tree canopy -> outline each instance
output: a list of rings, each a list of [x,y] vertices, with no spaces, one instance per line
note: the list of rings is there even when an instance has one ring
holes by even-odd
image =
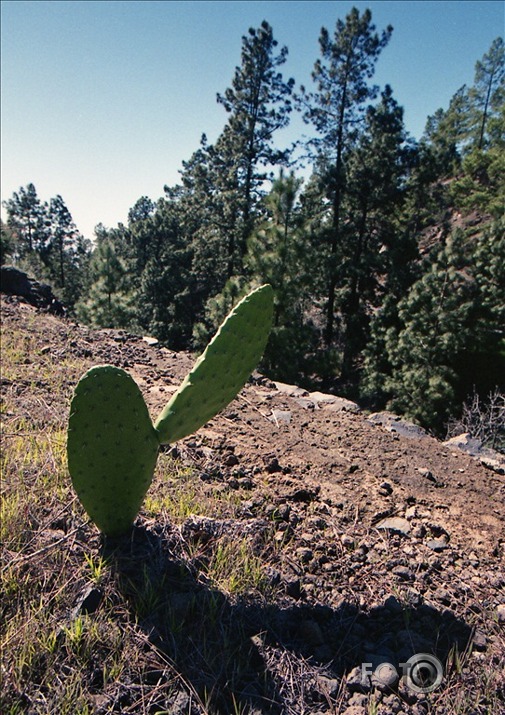
[[[151,334],[173,349],[197,349],[207,338],[234,302],[253,286],[269,282],[275,290],[274,324],[262,367],[270,377],[329,390],[360,400],[373,409],[391,408],[442,434],[446,424],[464,410],[465,401],[503,391],[505,370],[505,260],[503,212],[505,201],[505,52],[502,38],[497,38],[475,66],[474,84],[458,88],[445,106],[427,118],[425,134],[417,142],[406,134],[402,109],[390,85],[379,87],[372,82],[377,64],[392,35],[392,28],[376,29],[370,10],[353,9],[330,30],[322,28],[310,86],[295,90],[295,81],[282,75],[289,49],[279,45],[267,21],[243,35],[241,55],[228,87],[216,97],[223,110],[223,128],[213,143],[203,134],[198,148],[183,164],[178,185],[165,187],[162,198],[140,197],[129,211],[127,223],[110,228],[98,224],[92,243],[81,236],[61,195],[43,202],[30,182],[6,201],[7,223],[2,223],[1,256],[50,282],[71,313],[93,326],[118,327]],[[301,160],[278,139],[296,111],[303,118],[308,133],[296,143],[302,148]],[[298,172],[302,162],[312,170],[304,179]]]

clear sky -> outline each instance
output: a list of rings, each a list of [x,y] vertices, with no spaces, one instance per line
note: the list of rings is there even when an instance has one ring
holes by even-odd
[[[97,223],[113,226],[126,221],[128,210],[142,194],[155,200],[163,194],[163,186],[177,184],[182,161],[189,158],[198,147],[203,131],[214,142],[226,122],[226,112],[214,99],[230,85],[235,66],[240,64],[241,38],[251,26],[258,27],[264,18],[272,25],[275,39],[290,50],[283,74],[310,88],[310,73],[319,54],[318,37],[322,26],[333,32],[337,18],[343,19],[354,5],[362,11],[369,6],[378,31],[393,24],[393,37],[377,62],[376,84],[391,84],[397,101],[404,107],[406,127],[412,136],[420,138],[427,117],[440,107],[445,107],[460,85],[473,83],[475,62],[487,52],[494,38],[503,34],[505,13],[503,0],[420,0],[353,2],[329,0],[209,1],[124,1],[4,0],[1,5],[2,73],[1,131],[2,139],[2,201],[31,181],[43,201],[61,193],[80,231],[90,238]],[[304,129],[299,121],[294,123],[288,141]]]

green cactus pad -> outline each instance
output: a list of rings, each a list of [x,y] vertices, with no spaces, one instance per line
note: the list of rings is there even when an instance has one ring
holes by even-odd
[[[114,366],[96,366],[84,374],[77,385],[71,405],[67,445],[68,465],[74,487],[81,502],[91,519],[102,532],[110,536],[119,536],[130,528],[139,510],[152,478],[159,448],[159,442],[142,395],[135,381],[124,371]]]
[[[194,432],[224,408],[238,393],[259,361],[265,348],[271,326],[273,310],[273,291],[271,286],[266,284],[253,291],[240,301],[229,314],[214,337],[156,421],[155,426],[162,444],[174,442]]]

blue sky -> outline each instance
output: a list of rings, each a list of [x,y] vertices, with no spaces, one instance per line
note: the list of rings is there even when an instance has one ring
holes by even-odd
[[[128,210],[140,196],[161,197],[164,184],[176,184],[181,163],[198,148],[202,132],[215,141],[226,121],[226,112],[214,99],[230,85],[235,66],[240,63],[241,38],[251,26],[258,27],[264,18],[272,25],[276,39],[290,50],[283,74],[309,87],[312,67],[319,54],[318,39],[321,26],[330,29],[355,6],[362,11],[369,6],[378,31],[393,24],[393,37],[377,63],[376,84],[391,84],[397,101],[404,107],[407,130],[418,139],[428,116],[440,107],[445,107],[459,86],[473,82],[475,64],[504,30],[504,3],[500,0],[425,0],[356,2],[304,0],[236,1],[84,1],[4,0],[1,7],[2,71],[1,133],[2,137],[2,201],[31,181],[43,201],[61,193],[80,231],[90,238],[98,221],[110,227],[126,219]],[[305,129],[298,119],[286,135],[287,142]]]

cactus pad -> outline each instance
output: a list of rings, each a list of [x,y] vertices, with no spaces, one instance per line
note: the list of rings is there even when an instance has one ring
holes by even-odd
[[[216,334],[159,417],[155,424],[162,444],[176,441],[194,432],[224,408],[238,393],[259,361],[265,348],[271,325],[273,309],[273,290],[269,284],[260,287],[250,293],[235,306],[224,321]]]
[[[144,399],[136,383],[124,370],[111,366],[98,366],[89,370],[77,384],[71,405],[67,448],[69,469],[74,487],[82,504],[92,520],[102,532],[110,536],[117,536],[127,531],[134,521],[152,479],[159,446],[157,434],[153,427]]]

